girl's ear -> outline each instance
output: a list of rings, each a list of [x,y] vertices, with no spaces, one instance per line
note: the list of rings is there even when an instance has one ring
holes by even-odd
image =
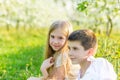
[[[88,55],[91,56],[92,56],[94,52],[94,48],[90,48],[88,51]]]

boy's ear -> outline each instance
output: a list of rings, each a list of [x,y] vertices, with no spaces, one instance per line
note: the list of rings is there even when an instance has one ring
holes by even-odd
[[[90,56],[93,55],[94,49],[92,48],[91,47],[88,51],[88,55]]]

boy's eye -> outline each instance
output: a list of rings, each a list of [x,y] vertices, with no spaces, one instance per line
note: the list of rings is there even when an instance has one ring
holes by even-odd
[[[70,47],[68,46],[69,51],[70,49]]]
[[[79,48],[74,47],[73,50],[77,50]]]

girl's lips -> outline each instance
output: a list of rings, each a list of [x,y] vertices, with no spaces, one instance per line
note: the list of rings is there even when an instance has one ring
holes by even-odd
[[[60,46],[53,46],[57,48]]]

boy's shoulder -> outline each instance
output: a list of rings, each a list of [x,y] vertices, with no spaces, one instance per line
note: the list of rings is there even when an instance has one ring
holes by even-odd
[[[107,59],[103,58],[96,58],[93,65],[95,65],[96,70],[97,70],[102,77],[103,78],[107,79],[108,78],[109,80],[109,78],[113,80],[116,80],[113,78],[116,78],[116,74],[113,67],[112,63],[110,63]],[[107,78],[105,78],[105,77],[106,77]]]
[[[104,58],[99,57],[94,59],[96,60],[94,61],[105,62],[107,61],[108,63],[108,60]]]
[[[107,59],[103,58],[95,58],[95,62],[99,64],[111,64]]]
[[[113,67],[113,66],[107,59],[103,58],[95,58],[94,63],[93,61],[94,65],[95,65],[99,68],[104,69],[109,69],[107,68],[112,69]]]

